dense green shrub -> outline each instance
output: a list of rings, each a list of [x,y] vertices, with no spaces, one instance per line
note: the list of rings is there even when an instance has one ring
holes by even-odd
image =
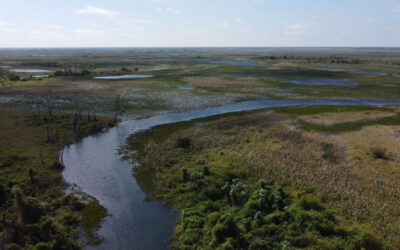
[[[189,149],[191,145],[191,142],[190,138],[184,137],[186,138],[179,138],[176,140],[176,144],[175,144],[177,148],[188,149]]]

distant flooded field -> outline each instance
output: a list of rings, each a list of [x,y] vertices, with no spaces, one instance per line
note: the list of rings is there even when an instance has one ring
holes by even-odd
[[[305,79],[303,80],[292,80],[282,81],[282,83],[302,84],[311,85],[326,85],[345,86],[357,86],[358,84],[354,82],[345,80],[324,79]]]

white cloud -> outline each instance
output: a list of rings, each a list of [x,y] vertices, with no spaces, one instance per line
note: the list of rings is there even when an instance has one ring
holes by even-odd
[[[130,21],[130,22],[138,24],[147,24],[154,23],[154,22],[153,20],[143,19],[133,19],[131,20]]]
[[[222,29],[227,29],[231,26],[230,25],[228,22],[224,22],[218,25],[218,27]]]
[[[57,25],[49,25],[48,27],[52,29],[61,29],[61,26]]]
[[[10,23],[5,21],[1,21],[0,19],[0,26],[9,26],[12,24]]]
[[[156,11],[161,12],[163,11],[175,14],[180,14],[181,12],[181,10],[168,7],[169,8],[162,8],[158,7],[157,9],[156,7]]]
[[[166,8],[165,11],[176,14],[179,14],[181,11],[177,9],[171,8]]]
[[[240,18],[234,18],[233,21],[239,23],[243,23],[244,21]]]
[[[307,33],[309,26],[305,24],[298,23],[296,24],[292,24],[287,26],[284,32],[285,35],[290,35],[288,36],[297,35],[302,35],[306,33]]]
[[[242,3],[246,8],[249,7],[250,4],[253,3],[260,4],[264,3],[264,0],[240,0]]]
[[[116,12],[109,10],[101,8],[100,8],[93,6],[87,6],[83,9],[77,10],[74,12],[78,14],[97,15],[110,16],[115,16],[116,14]]]
[[[152,0],[150,1],[156,4],[160,4],[166,2],[166,0]]]
[[[74,33],[75,33],[83,35],[98,35],[106,33],[106,31],[100,29],[94,28],[77,28],[71,31]]]

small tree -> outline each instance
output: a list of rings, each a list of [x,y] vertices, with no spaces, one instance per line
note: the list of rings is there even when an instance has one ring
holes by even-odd
[[[119,116],[123,114],[123,98],[122,100],[121,96],[119,96],[115,99],[114,108],[115,108],[114,123],[117,121],[118,117]]]

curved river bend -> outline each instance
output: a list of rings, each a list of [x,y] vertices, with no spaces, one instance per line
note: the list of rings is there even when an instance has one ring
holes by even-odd
[[[220,107],[215,107],[179,113],[174,113],[155,116],[147,119],[124,121],[117,126],[95,136],[87,137],[80,142],[67,147],[64,151],[63,161],[66,167],[63,173],[63,177],[68,183],[77,185],[85,192],[95,197],[108,211],[112,215],[106,218],[99,233],[106,240],[100,246],[88,246],[87,249],[168,249],[168,240],[171,236],[178,214],[158,201],[152,202],[145,202],[146,194],[142,191],[132,175],[132,165],[120,158],[117,151],[121,144],[125,143],[128,136],[136,132],[159,125],[183,121],[226,113],[271,107],[310,105],[399,105],[400,101],[372,100],[278,100],[262,99],[264,100],[248,101]]]

